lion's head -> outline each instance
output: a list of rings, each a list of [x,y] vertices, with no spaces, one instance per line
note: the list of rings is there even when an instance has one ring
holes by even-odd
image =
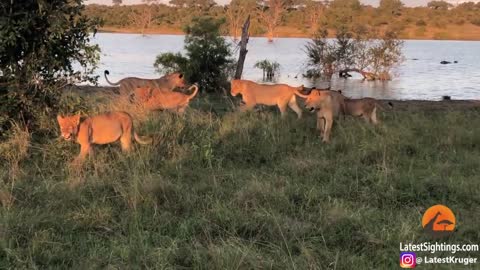
[[[185,77],[182,73],[176,72],[164,76],[164,77],[169,83],[172,87],[172,88],[176,88],[176,87],[180,88],[184,88],[186,84],[185,83],[184,77]]]
[[[57,119],[58,123],[60,127],[61,132],[61,136],[66,140],[68,141],[72,139],[77,135],[80,122],[80,115],[70,116],[66,116],[64,117],[58,114]]]
[[[328,96],[328,93],[324,92],[325,91],[312,90],[310,94],[306,96],[305,105],[305,106],[309,111],[313,112],[321,108],[322,105],[324,101]]]

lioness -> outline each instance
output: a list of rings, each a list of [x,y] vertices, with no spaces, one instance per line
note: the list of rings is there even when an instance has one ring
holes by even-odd
[[[347,98],[345,101],[346,114],[358,117],[362,117],[366,121],[371,123],[375,125],[378,124],[378,121],[376,113],[377,109],[377,100],[372,98],[352,99]]]
[[[177,87],[185,87],[184,76],[180,73],[173,73],[169,74],[157,79],[147,79],[134,77],[130,77],[124,78],[115,83],[110,82],[106,75],[110,74],[108,70],[104,70],[104,75],[107,82],[108,83],[113,86],[117,86],[120,85],[120,94],[125,96],[132,94],[135,89],[139,87],[150,87],[170,91]]]
[[[171,91],[164,91],[160,89],[154,89],[146,87],[138,88],[135,91],[139,99],[148,110],[169,110],[174,111],[178,113],[183,114],[191,99],[195,97],[199,89],[197,85],[192,85],[188,90],[194,89],[192,93],[188,95],[182,93]]]
[[[285,117],[287,105],[295,112],[300,119],[302,115],[302,111],[299,107],[296,101],[295,91],[299,90],[303,90],[303,85],[299,87],[294,87],[284,84],[273,84],[275,85],[258,84],[252,81],[244,80],[231,80],[231,95],[233,96],[242,95],[242,99],[245,104],[241,108],[242,111],[253,109],[255,105],[260,104],[271,106],[278,106],[282,116]]]
[[[313,112],[317,111],[317,129],[320,130],[323,142],[329,142],[330,140],[331,131],[333,124],[334,118],[340,115],[345,113],[345,97],[340,93],[335,91],[325,90],[321,90],[313,89],[309,95],[305,95],[296,90],[295,94],[306,99],[305,102],[305,106],[309,111]]]
[[[82,146],[80,152],[74,163],[82,163],[88,154],[93,154],[92,144],[108,144],[120,140],[122,149],[124,152],[131,151],[132,136],[140,144],[150,144],[152,139],[142,138],[134,132],[132,117],[128,113],[122,112],[109,112],[86,118],[80,124],[80,115],[70,116],[65,116],[58,115],[57,120],[61,130],[61,136],[68,141],[73,139]]]

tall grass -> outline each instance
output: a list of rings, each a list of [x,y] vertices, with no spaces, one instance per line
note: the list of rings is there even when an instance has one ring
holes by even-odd
[[[358,120],[348,118],[335,124],[331,144],[321,144],[312,114],[297,122],[293,114],[282,120],[277,112],[268,110],[243,114],[232,111],[227,103],[198,98],[183,117],[164,112],[155,113],[145,123],[136,123],[138,133],[154,137],[153,146],[137,146],[131,155],[123,155],[118,145],[96,147],[96,156],[88,161],[80,174],[73,173],[67,165],[79,151],[78,145],[53,138],[36,141],[28,158],[20,163],[23,172],[11,192],[16,199],[12,206],[0,208],[0,268],[26,268],[135,269],[140,268],[175,269],[398,269],[399,243],[430,240],[421,230],[421,217],[426,208],[439,203],[449,206],[457,216],[457,230],[446,242],[480,243],[480,195],[479,169],[480,119],[478,110],[399,111],[382,113],[383,123],[378,127],[372,127]],[[57,128],[52,119],[51,127],[53,135]],[[80,177],[81,184],[70,187]]]

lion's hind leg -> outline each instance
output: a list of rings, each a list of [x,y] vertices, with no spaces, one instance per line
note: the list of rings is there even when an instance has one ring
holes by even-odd
[[[325,120],[325,128],[323,136],[323,142],[329,143],[330,141],[331,131],[333,124],[333,117],[326,117]]]
[[[132,147],[132,143],[133,125],[132,121],[129,117],[128,121],[122,125],[122,132],[120,139],[121,147],[123,152],[130,152]]]
[[[377,125],[379,122],[377,118],[377,110],[376,106],[375,106],[372,111],[371,114],[371,118],[370,116],[371,122],[375,125]]]

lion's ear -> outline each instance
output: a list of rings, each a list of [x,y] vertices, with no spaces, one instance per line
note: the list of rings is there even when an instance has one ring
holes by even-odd
[[[63,122],[64,118],[60,115],[57,115],[57,121],[60,122],[58,123]]]
[[[181,79],[185,76],[181,73],[179,75],[180,80]]]
[[[78,114],[72,117],[72,118],[76,126],[77,125],[80,123],[80,114]]]

